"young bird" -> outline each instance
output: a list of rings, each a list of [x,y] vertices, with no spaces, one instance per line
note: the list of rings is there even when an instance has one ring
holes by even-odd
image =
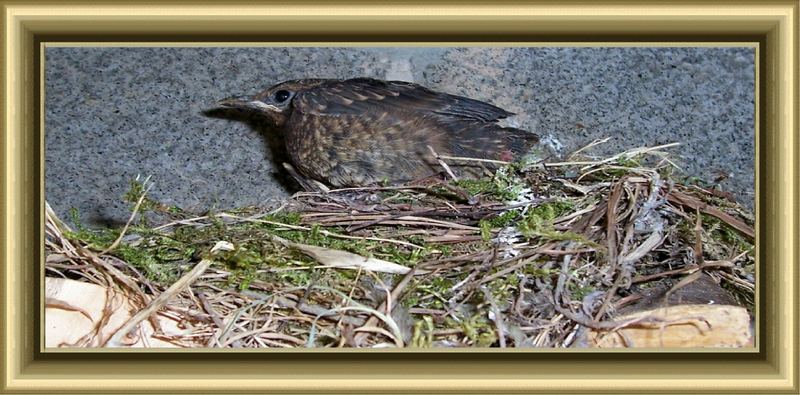
[[[358,78],[345,80],[327,79],[306,79],[281,82],[251,97],[227,98],[216,103],[219,108],[232,108],[253,111],[267,118],[284,133],[285,143],[290,159],[302,175],[336,187],[366,186],[386,182],[397,184],[427,178],[443,170],[430,148],[438,155],[509,161],[527,153],[538,140],[538,136],[523,130],[500,126],[496,122],[513,114],[490,104],[469,98],[434,91],[414,83]],[[480,177],[485,167],[492,168],[492,163],[472,161],[446,161],[457,177]]]

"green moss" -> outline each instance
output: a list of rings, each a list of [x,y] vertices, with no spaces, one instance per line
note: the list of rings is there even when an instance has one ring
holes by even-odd
[[[520,167],[517,163],[499,168],[495,173],[493,177],[485,177],[477,180],[469,179],[461,179],[457,181],[451,181],[452,184],[463,189],[473,196],[480,196],[490,200],[501,201],[512,201],[518,199],[523,190],[527,189],[525,182],[519,177],[518,172]]]
[[[489,289],[494,300],[499,305],[505,305],[507,301],[514,297],[519,288],[520,278],[516,275],[512,274],[510,275],[502,276],[486,284],[485,284]]]
[[[216,211],[210,210],[208,214],[209,219],[213,228],[217,230],[220,234],[224,234],[225,230],[226,230],[226,226],[221,217],[217,215]]]
[[[461,277],[433,277],[423,282],[417,282],[411,287],[403,299],[406,306],[416,306],[426,308],[431,308],[435,309],[444,308],[447,302],[446,296],[452,293],[452,289],[456,282],[460,281]]]
[[[305,286],[310,283],[313,271],[306,268],[317,264],[303,255],[273,244],[269,241],[248,239],[243,239],[239,244],[235,243],[235,250],[219,252],[212,255],[206,254],[205,257],[216,261],[225,266],[231,273],[227,280],[228,286],[234,286],[242,290],[247,289],[256,280],[267,282],[278,282],[295,286]],[[274,271],[270,269],[294,269],[298,270],[284,270]]]
[[[364,239],[349,239],[334,237],[324,233],[318,224],[311,225],[311,231],[297,230],[279,230],[274,226],[266,224],[258,224],[263,228],[268,229],[271,233],[295,242],[346,251],[368,257],[375,257],[408,266],[414,265],[432,253],[434,249],[430,247],[415,249],[404,247],[396,244]],[[324,229],[329,233],[335,233],[335,229]]]
[[[453,249],[453,247],[449,245],[441,245],[436,247],[436,249],[442,257],[446,257],[451,256],[454,254]],[[413,242],[417,245],[425,246],[423,245],[425,245],[424,241],[420,241],[422,242]]]
[[[300,225],[302,218],[299,212],[293,212],[283,211],[278,213],[272,214],[265,216],[261,219],[269,221],[282,223],[292,225]]]
[[[75,207],[71,207],[68,214],[73,225],[76,229],[80,230],[84,227],[83,226],[80,216],[79,210]]]
[[[715,217],[701,214],[704,222],[708,222],[714,225],[714,231],[711,236],[715,239],[718,240],[727,245],[732,245],[742,251],[751,250],[755,247],[749,240],[733,227]]]
[[[492,227],[490,222],[483,220],[482,219],[479,223],[480,231],[482,240],[487,242],[491,240],[492,236]]]
[[[707,181],[699,177],[693,176],[688,176],[679,182],[681,183],[681,184],[689,186],[691,185],[695,185],[704,188],[706,188],[710,186]]]
[[[707,258],[714,259],[721,259],[721,256],[726,256],[739,254],[743,251],[750,251],[755,247],[748,238],[732,227],[725,222],[713,216],[701,213],[701,221],[703,232],[703,240],[704,256],[714,252],[725,251],[719,256],[707,256]],[[695,229],[696,214],[690,214],[690,219],[684,219],[678,225],[678,233],[683,240],[688,245],[694,245],[696,237],[694,227]]]
[[[410,293],[404,297],[401,302],[404,307],[415,307],[419,305],[420,301],[420,295],[417,293]]]
[[[545,269],[537,267],[533,265],[529,265],[524,271],[524,273],[532,276],[538,278],[548,278],[555,275],[559,274],[559,269]]]
[[[408,266],[412,266],[434,253],[441,253],[430,246],[422,249],[410,248],[395,244],[361,239],[356,240],[333,237],[329,234],[336,232],[335,228],[323,228],[317,224],[310,226],[310,231],[285,229],[273,224],[245,222],[227,224],[211,213],[209,226],[179,225],[174,227],[171,235],[165,235],[144,225],[133,225],[127,234],[138,236],[133,243],[124,243],[110,253],[128,262],[150,280],[163,285],[173,282],[181,272],[180,267],[208,256],[208,252],[215,243],[222,240],[234,243],[238,249],[216,255],[214,259],[225,265],[231,273],[231,283],[243,289],[256,279],[279,281],[296,285],[306,285],[313,270],[284,270],[271,274],[269,269],[291,267],[300,264],[316,265],[313,260],[300,252],[277,245],[270,240],[270,235],[276,235],[295,242],[347,251],[364,256],[372,256]],[[102,250],[111,244],[119,234],[118,230],[90,230],[77,225],[76,231],[68,232],[67,237],[84,242],[97,250]],[[302,219],[298,213],[290,212],[266,216],[264,220],[291,225],[299,225]],[[331,281],[352,281],[354,274],[350,271],[332,271],[339,274]],[[80,224],[78,213],[73,211],[73,220]],[[417,242],[424,240],[419,236]]]
[[[494,217],[483,219],[479,221],[479,226],[481,230],[481,236],[484,241],[489,241],[492,237],[494,229],[503,228],[512,225],[519,216],[520,215],[518,210],[508,210]]]
[[[235,269],[252,267],[256,267],[265,261],[259,252],[250,249],[245,245],[238,245],[233,249],[235,250],[218,252],[213,257],[209,256],[207,257],[209,258],[226,265],[230,268]]]
[[[489,222],[492,227],[499,228],[505,227],[510,225],[518,218],[520,214],[518,210],[508,210],[499,215],[486,220]]]
[[[135,226],[130,228],[128,234],[136,234],[140,237],[135,244],[127,243],[121,243],[109,253],[129,263],[138,270],[149,280],[161,284],[166,284],[176,281],[181,270],[179,264],[188,261],[195,252],[195,248],[180,241],[160,234],[146,227]],[[71,216],[76,230],[63,233],[68,239],[86,244],[88,248],[97,251],[106,250],[119,236],[121,229],[87,229],[81,223],[77,210],[71,210]]]
[[[163,203],[153,199],[149,196],[145,196],[143,199],[138,211],[140,223],[147,223],[147,217],[144,215],[149,212],[156,212],[166,214],[170,217],[175,218],[186,218],[187,213],[180,207],[167,205]],[[129,188],[123,196],[123,200],[130,204],[130,209],[133,209],[146,190],[145,184],[137,178],[129,180]]]
[[[114,240],[118,237],[119,233],[118,231],[110,229],[102,229],[96,230],[80,227],[73,231],[65,231],[64,235],[67,239],[75,241],[80,241],[87,245],[87,247],[93,250],[99,251],[103,250],[112,244]]]
[[[482,196],[491,199],[502,201],[512,200],[517,196],[509,188],[509,183],[503,179],[495,178],[483,178],[478,180],[464,179],[453,181],[453,185],[463,188],[468,193],[472,196]]]
[[[632,156],[628,157],[624,155],[617,159],[616,164],[619,166],[631,168],[637,168],[642,166],[641,161],[644,157],[641,155]]]
[[[255,279],[266,281],[276,281],[301,286],[309,283],[311,270],[281,270],[273,274],[269,269],[296,267],[298,263],[312,265],[317,265],[314,261],[302,253],[276,244],[270,241],[270,236],[275,235],[299,243],[346,251],[365,256],[383,259],[407,266],[413,266],[436,251],[431,246],[421,249],[405,247],[397,244],[361,239],[347,239],[330,236],[336,232],[335,228],[323,228],[318,224],[309,225],[310,230],[296,230],[283,228],[279,225],[248,222],[226,224],[219,221],[212,221],[212,226],[196,226],[188,225],[176,227],[172,236],[174,243],[164,239],[155,239],[159,254],[154,258],[161,259],[193,256],[199,258],[204,256],[202,252],[207,251],[218,241],[223,240],[234,243],[238,248],[215,257],[214,259],[226,265],[232,274],[231,283],[244,288]],[[297,225],[302,221],[298,213],[284,213],[265,217],[265,220],[284,224]],[[353,281],[354,271],[333,271],[338,277],[330,281]],[[152,261],[144,260],[148,267],[152,267]]]
[[[131,209],[133,209],[138,201],[145,192],[146,189],[144,184],[137,179],[133,179],[129,181],[129,188],[123,196],[123,200],[131,204]],[[139,213],[143,214],[150,211],[154,211],[160,204],[146,196],[145,196],[139,208]]]
[[[602,250],[603,247],[588,239],[583,235],[574,232],[566,231],[558,231],[554,229],[554,221],[558,218],[574,209],[574,205],[568,201],[553,201],[538,206],[534,208],[529,209],[525,216],[517,224],[517,228],[525,237],[532,238],[536,237],[556,241],[573,241]]]
[[[482,313],[477,313],[460,322],[456,323],[449,319],[448,323],[454,327],[460,327],[464,333],[465,336],[474,347],[488,347],[495,343],[498,339],[495,332],[495,326],[488,318],[486,314],[481,312]]]
[[[90,249],[97,250],[102,250],[110,246],[119,235],[118,231],[111,229],[90,229],[85,227],[82,223],[79,210],[73,207],[69,211],[69,216],[75,230],[69,231],[64,231],[64,235],[68,240],[84,242]]]
[[[423,316],[422,319],[418,320],[414,323],[411,343],[410,346],[420,348],[427,348],[433,346],[433,336],[434,326],[432,317],[428,316]]]
[[[129,180],[129,188],[122,197],[124,201],[130,203],[135,204],[144,192],[145,191],[144,184],[137,179]],[[145,207],[144,202],[142,207]]]
[[[595,288],[590,286],[579,286],[574,283],[570,283],[568,288],[572,296],[572,300],[582,300],[586,296],[595,291]]]
[[[296,270],[292,271],[284,271],[279,273],[278,277],[279,281],[283,283],[287,283],[296,286],[303,286],[307,285],[311,282],[313,275],[313,271],[309,270]],[[346,271],[339,273],[348,273]]]
[[[152,250],[128,246],[123,244],[114,250],[111,254],[129,263],[143,274],[150,281],[163,285],[169,285],[178,279],[181,273],[180,262],[169,261],[165,261],[156,256]]]
[[[528,211],[527,217],[536,216],[551,222],[560,217],[568,213],[574,209],[574,204],[571,202],[566,200],[547,202],[531,208]]]

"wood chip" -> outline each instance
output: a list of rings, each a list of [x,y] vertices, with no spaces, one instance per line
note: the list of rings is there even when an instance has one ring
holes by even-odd
[[[601,348],[665,348],[752,347],[754,340],[751,330],[750,316],[744,307],[721,305],[680,305],[634,313],[615,319],[615,322],[622,322],[650,317],[657,318],[664,322],[653,322],[640,327],[628,327],[613,331],[588,330],[579,345],[586,347]]]

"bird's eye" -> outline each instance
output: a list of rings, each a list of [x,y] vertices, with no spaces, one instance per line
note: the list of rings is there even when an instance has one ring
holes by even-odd
[[[279,103],[283,103],[291,97],[291,93],[289,91],[283,90],[278,90],[274,95],[275,101]]]

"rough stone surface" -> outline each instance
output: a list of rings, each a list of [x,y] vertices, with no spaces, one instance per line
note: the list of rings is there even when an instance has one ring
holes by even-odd
[[[78,208],[84,221],[93,225],[120,224],[128,218],[128,205],[120,199],[136,174],[151,175],[155,183],[151,196],[164,202],[195,210],[266,204],[289,195],[287,183],[276,176],[281,168],[272,158],[281,155],[280,141],[264,137],[270,130],[254,123],[206,116],[203,111],[219,98],[252,93],[282,80],[313,77],[346,78],[362,76],[418,82],[433,89],[488,101],[518,114],[508,123],[540,134],[555,151],[565,154],[601,137],[612,136],[613,140],[594,151],[601,156],[634,147],[680,142],[684,145],[674,151],[683,157],[680,163],[687,174],[711,181],[723,172],[731,176],[720,185],[752,208],[754,196],[754,50],[750,48],[80,48],[52,47],[45,50],[45,117],[46,199],[63,217],[71,207]]]

